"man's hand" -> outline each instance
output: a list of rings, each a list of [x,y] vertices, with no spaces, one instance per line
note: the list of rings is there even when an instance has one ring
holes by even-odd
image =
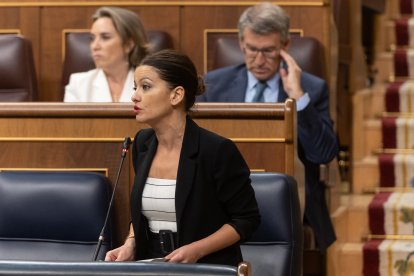
[[[279,69],[279,73],[283,82],[283,86],[290,99],[291,98],[297,100],[302,97],[304,93],[301,87],[300,79],[302,70],[295,61],[286,51],[282,49],[280,53],[281,58],[283,59],[287,66],[287,70],[281,67]]]

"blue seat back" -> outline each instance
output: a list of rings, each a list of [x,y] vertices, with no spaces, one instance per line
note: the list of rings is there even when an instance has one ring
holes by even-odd
[[[8,260],[87,261],[91,260],[101,231],[104,224],[110,196],[110,181],[101,174],[89,172],[72,172],[2,171],[0,175],[0,260]],[[101,252],[100,259],[111,247],[111,234],[107,232]]]
[[[251,263],[253,272],[253,276],[272,276],[301,275],[303,247],[303,232],[297,184],[293,177],[280,173],[252,173],[251,178],[261,216],[261,223],[258,229],[248,241],[241,245],[244,260]]]

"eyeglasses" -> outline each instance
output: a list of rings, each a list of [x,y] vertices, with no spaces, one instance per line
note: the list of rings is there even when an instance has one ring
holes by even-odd
[[[259,53],[263,54],[264,57],[268,59],[274,59],[278,54],[280,50],[279,48],[273,47],[266,48],[260,49],[254,47],[247,44],[244,46],[244,50],[245,54],[248,58],[255,59],[258,54]]]

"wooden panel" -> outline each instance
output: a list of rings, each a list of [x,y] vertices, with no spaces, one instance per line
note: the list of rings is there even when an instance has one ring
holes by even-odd
[[[236,144],[248,163],[251,170],[254,171],[269,171],[284,172],[289,170],[285,162],[275,162],[275,156],[279,161],[288,159],[285,155],[286,154],[285,147],[284,143],[265,143],[261,142],[251,143],[236,142]]]
[[[114,182],[121,155],[122,142],[125,136],[133,137],[138,130],[148,126],[136,123],[131,104],[76,104],[54,103],[3,103],[0,108],[0,168],[54,168],[83,169],[100,168],[107,169],[109,178]],[[302,208],[304,203],[303,172],[303,168],[299,166],[296,151],[296,125],[294,103],[291,99],[285,104],[246,104],[198,103],[191,113],[197,124],[235,141],[250,168],[261,171],[279,171],[295,176],[299,183]],[[115,246],[122,243],[127,231],[130,218],[129,203],[129,193],[133,184],[134,174],[129,153],[120,181],[115,202],[114,216]]]
[[[239,17],[246,7],[242,6],[230,7],[220,7],[214,6],[208,7],[183,7],[181,12],[182,24],[181,33],[184,38],[181,42],[181,50],[189,55],[193,60],[196,65],[199,72],[203,72],[203,34],[206,29],[232,29],[237,28],[237,25]]]
[[[0,23],[1,29],[6,29],[10,28],[13,29],[19,29],[20,27],[20,8],[1,8],[0,11]]]
[[[40,65],[43,60],[42,56],[40,55],[41,45],[40,43],[41,41],[40,9],[36,7],[29,7],[25,8],[20,8],[20,24],[21,34],[28,38],[32,43],[32,48],[34,57],[35,67],[36,74],[38,79],[40,79]]]
[[[291,20],[290,29],[303,29],[303,36],[310,36],[314,37],[319,40],[322,44],[327,45],[330,34],[329,31],[329,19],[331,15],[326,7],[309,7],[305,6],[295,7],[289,6],[284,8]],[[310,21],[313,24],[309,24]]]

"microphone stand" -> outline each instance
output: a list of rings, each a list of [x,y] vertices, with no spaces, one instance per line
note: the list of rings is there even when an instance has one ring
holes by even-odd
[[[104,240],[104,235],[107,225],[111,211],[115,194],[122,168],[124,160],[129,149],[130,143],[131,145],[131,141],[130,137],[125,137],[123,144],[121,159],[117,174],[115,183],[113,191],[111,197],[104,224],[100,233],[98,241],[93,257],[93,261],[96,261],[102,244]]]

